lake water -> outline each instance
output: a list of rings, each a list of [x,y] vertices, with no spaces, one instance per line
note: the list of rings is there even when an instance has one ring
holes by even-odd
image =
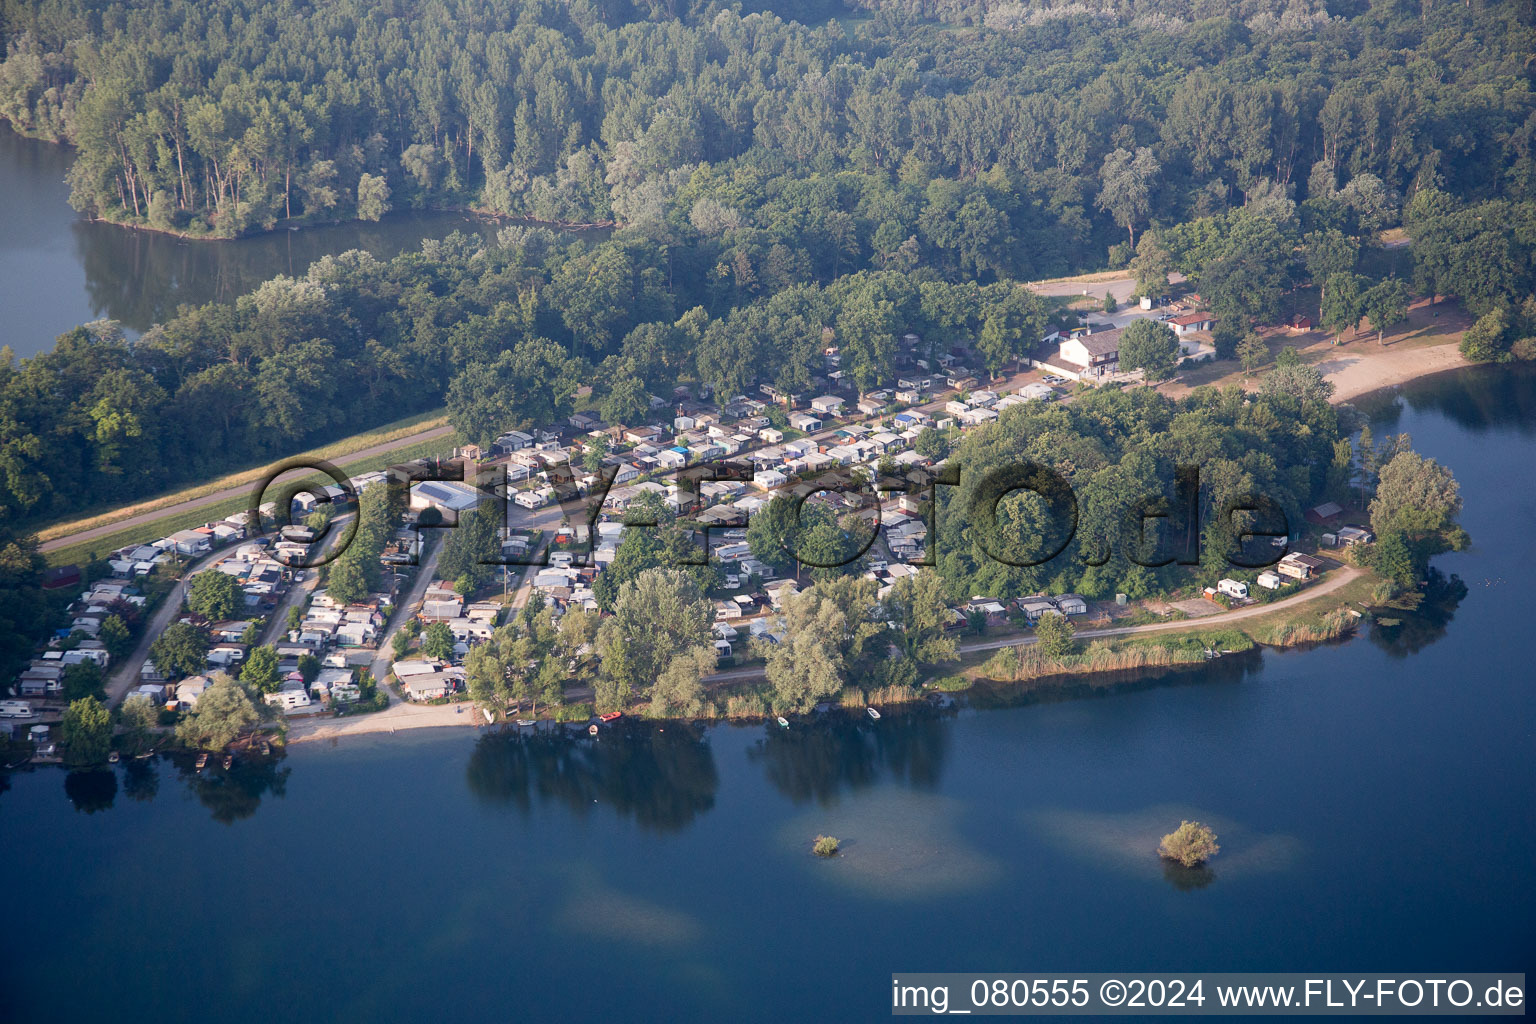
[[[0,122],[0,330],[0,343],[24,357],[52,348],[55,337],[77,325],[100,318],[115,319],[134,335],[171,316],[179,304],[235,299],[276,274],[303,275],[311,262],[325,255],[361,248],[383,259],[418,246],[423,239],[445,237],[455,230],[485,231],[489,222],[457,213],[394,213],[375,223],[357,221],[299,231],[280,231],[232,241],[194,241],[82,219],[68,204],[69,189],[64,180],[72,156],[68,148],[20,137]]]
[[[885,1018],[891,971],[1294,970],[1343,971],[1529,970],[1535,949],[1536,711],[1530,656],[1530,584],[1536,568],[1536,375],[1506,368],[1443,377],[1371,406],[1378,433],[1409,430],[1419,450],[1455,466],[1475,547],[1436,560],[1444,574],[1428,610],[1400,626],[1313,650],[1246,655],[1099,696],[1027,701],[979,697],[955,710],[891,711],[878,723],[853,715],[777,728],[624,725],[600,738],[447,732],[298,746],[278,767],[198,779],[171,764],[71,781],[58,769],[15,774],[0,799],[0,856],[11,879],[0,959],[0,1020],[180,1021],[533,1019],[828,1020]],[[1189,816],[1214,824],[1224,849],[1206,874],[1166,871],[1152,853],[1157,837]],[[844,855],[820,862],[807,851],[818,832],[842,838]]]

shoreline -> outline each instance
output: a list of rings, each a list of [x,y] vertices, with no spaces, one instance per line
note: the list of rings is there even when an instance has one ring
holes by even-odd
[[[239,234],[228,236],[194,232],[173,228],[160,228],[144,223],[81,213],[81,219],[89,223],[101,224],[193,242],[231,242],[304,229],[334,227],[357,222],[360,218],[307,219],[303,217],[289,217],[276,220],[270,228],[249,229]],[[458,214],[498,222],[510,222],[545,227],[560,231],[581,232],[618,229],[623,226],[616,221],[570,222],[500,213],[483,207],[463,204],[430,204],[420,207],[404,207],[391,209],[384,217],[394,214]],[[19,138],[41,143],[75,153],[77,148],[66,139],[51,137],[24,129],[8,117],[0,116],[0,123]]]
[[[369,221],[362,218],[337,218],[322,220],[309,220],[302,218],[285,218],[274,223],[272,227],[246,231],[235,235],[200,234],[172,228],[158,228],[151,225],[99,216],[81,214],[82,219],[88,222],[193,242],[228,243],[314,228],[332,228],[355,223],[380,223],[391,216],[406,214],[454,214],[502,224],[537,226],[557,231],[581,233],[603,230],[614,230],[622,226],[613,221],[583,223],[546,220],[534,217],[498,213],[481,207],[460,205],[430,205],[418,208],[414,207],[392,209],[377,220]]]
[[[509,722],[488,723],[472,701],[433,705],[416,704],[393,697],[388,709],[353,717],[301,716],[289,720],[288,745],[423,728],[504,727]],[[1252,605],[1201,618],[1089,630],[1076,634],[1082,640],[1203,630],[1273,614],[1278,611],[1307,605],[1369,575],[1365,570],[1346,564],[1315,586],[1274,603]],[[1034,636],[975,641],[957,646],[957,655],[977,654],[1033,645]],[[705,680],[706,690],[719,690],[736,683],[762,678],[764,669],[755,666],[718,672]],[[1079,680],[1127,671],[1119,668],[1099,671],[1060,673],[1062,680]],[[992,681],[993,685],[1032,688],[1048,677],[1021,682]],[[918,687],[914,692],[917,701],[939,691]],[[742,720],[722,714],[706,721],[725,722]],[[1255,641],[1255,648],[1284,646]],[[667,718],[658,721],[696,720],[696,715],[685,719]],[[977,678],[967,690],[984,682]],[[538,719],[541,725],[554,720]]]
[[[1411,349],[1329,361],[1317,365],[1320,370],[1335,361],[1343,364],[1324,373],[1324,378],[1334,384],[1336,390],[1330,401],[1336,405],[1344,404],[1424,379],[1481,365],[1468,360],[1461,355],[1458,342]]]

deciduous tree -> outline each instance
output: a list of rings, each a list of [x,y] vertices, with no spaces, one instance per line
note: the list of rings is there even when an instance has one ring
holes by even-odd
[[[217,673],[189,712],[176,726],[177,739],[193,748],[212,751],[222,750],[260,722],[260,712],[245,689],[225,673]]]
[[[1040,618],[1036,624],[1036,642],[1041,653],[1047,658],[1056,659],[1064,658],[1076,652],[1075,626],[1063,615],[1047,613]]]
[[[80,766],[106,763],[111,750],[112,728],[111,715],[105,706],[94,696],[86,696],[70,702],[63,715],[60,726],[60,742],[62,754],[67,764]]]
[[[426,627],[421,646],[422,654],[428,658],[443,660],[450,658],[454,652],[455,639],[449,626],[443,622],[433,622]]]
[[[1192,868],[1211,860],[1220,850],[1216,834],[1207,826],[1199,822],[1185,820],[1174,832],[1164,836],[1159,843],[1158,852],[1160,857],[1177,862],[1186,868]]]
[[[151,749],[157,734],[158,720],[158,709],[150,698],[141,694],[128,696],[118,710],[118,720],[122,730],[120,743],[124,754],[134,757]]]
[[[655,568],[645,570],[622,588],[612,616],[603,621],[597,632],[596,644],[601,660],[601,673],[597,690],[599,705],[607,708],[623,707],[633,695],[646,692],[677,655],[697,647],[707,648],[713,657],[711,627],[714,610],[689,574],[675,569]]]
[[[199,673],[206,667],[209,642],[206,632],[188,623],[172,623],[150,646],[149,655],[154,664],[162,673],[171,678]]]
[[[1250,375],[1269,358],[1268,347],[1261,336],[1256,332],[1249,332],[1238,345],[1236,354],[1241,362],[1245,374]]]
[[[1136,246],[1135,225],[1146,217],[1151,208],[1151,196],[1160,179],[1162,167],[1149,147],[1139,147],[1133,151],[1123,148],[1112,151],[1105,157],[1100,174],[1101,186],[1096,205],[1112,215],[1128,232],[1130,243]]]
[[[1171,375],[1177,363],[1179,349],[1177,336],[1167,325],[1151,319],[1143,318],[1135,321],[1122,333],[1120,344],[1120,363],[1124,369],[1143,369],[1148,380],[1162,380]]]
[[[1377,331],[1379,344],[1383,342],[1385,332],[1389,327],[1407,321],[1408,291],[1401,281],[1394,277],[1376,284],[1361,296],[1361,309],[1365,317],[1370,320],[1372,328]]]
[[[191,611],[211,621],[223,621],[232,619],[244,608],[244,594],[234,576],[214,568],[200,572],[194,576],[189,585],[187,603]]]
[[[1450,470],[1430,459],[1411,451],[1400,451],[1382,467],[1376,494],[1370,505],[1371,523],[1378,534],[1400,533],[1410,538],[1444,534],[1455,529],[1462,502],[1458,484]]]

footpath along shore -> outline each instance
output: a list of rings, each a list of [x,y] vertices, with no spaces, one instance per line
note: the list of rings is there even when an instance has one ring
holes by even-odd
[[[339,719],[326,716],[301,717],[289,720],[289,745],[358,735],[388,733],[414,729],[450,726],[481,726],[487,723],[478,709],[470,702],[439,705],[418,705],[396,700],[384,711]],[[1251,606],[1201,618],[1079,632],[1077,636],[1083,639],[1174,631],[1224,625],[1294,607],[1328,595],[1363,575],[1363,570],[1346,564],[1315,586],[1283,600],[1267,604]],[[763,677],[763,668],[756,666],[716,673],[705,680],[710,689]],[[957,644],[958,653],[964,654],[1032,644],[1034,637],[1023,637]],[[586,691],[572,690],[567,695],[584,700],[591,696]]]

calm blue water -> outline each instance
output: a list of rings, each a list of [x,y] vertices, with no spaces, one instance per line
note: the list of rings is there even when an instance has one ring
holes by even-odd
[[[30,356],[53,347],[56,336],[92,319],[114,319],[135,336],[171,316],[179,305],[232,300],[277,275],[303,276],[311,263],[326,255],[359,248],[383,259],[417,247],[423,239],[445,237],[454,231],[495,233],[497,225],[461,214],[399,211],[376,223],[355,221],[266,234],[230,241],[194,241],[82,219],[68,204],[69,188],[64,179],[72,157],[67,148],[19,136],[0,122],[0,328],[0,345],[9,345],[18,356]]]
[[[1304,652],[1266,653],[1100,697],[847,719],[793,729],[640,727],[602,738],[530,743],[460,732],[299,746],[270,777],[191,787],[165,762],[152,800],[122,771],[109,794],[75,783],[73,803],[58,770],[15,775],[0,800],[0,854],[12,879],[0,956],[0,1019],[149,1021],[530,1019],[752,1020],[884,1018],[892,970],[1529,970],[1536,937],[1530,870],[1536,859],[1536,705],[1530,661],[1530,582],[1536,575],[1536,377],[1493,371],[1412,388],[1407,401],[1373,407],[1378,432],[1409,430],[1419,450],[1455,466],[1475,547],[1436,562],[1448,576],[1434,611],[1396,630]],[[1151,848],[1183,816],[1213,823],[1224,847],[1209,876],[1167,875]],[[824,863],[806,852],[818,831],[842,837],[846,855]]]

